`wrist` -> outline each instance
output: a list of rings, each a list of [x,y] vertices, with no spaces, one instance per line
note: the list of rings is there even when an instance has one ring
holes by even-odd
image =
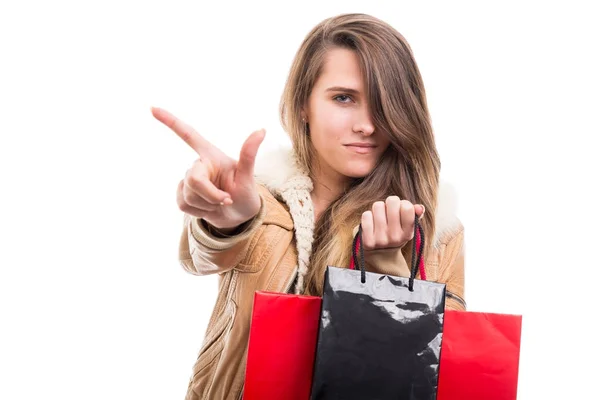
[[[201,218],[201,222],[209,232],[213,235],[217,237],[225,238],[238,235],[244,232],[252,222],[255,217],[253,217],[246,221],[241,223],[234,226],[227,226],[221,227],[213,225],[209,222]]]

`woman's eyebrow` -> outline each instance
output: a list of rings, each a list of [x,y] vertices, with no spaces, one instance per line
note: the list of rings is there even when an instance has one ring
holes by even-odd
[[[346,92],[352,94],[360,94],[360,92],[359,90],[347,87],[338,86],[334,86],[327,89],[326,88],[326,92]]]

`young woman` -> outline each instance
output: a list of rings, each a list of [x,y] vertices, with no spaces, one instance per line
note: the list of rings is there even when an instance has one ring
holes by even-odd
[[[464,309],[463,227],[451,212],[452,204],[439,180],[440,162],[436,148],[422,79],[411,50],[403,36],[383,21],[365,14],[348,14],[330,18],[320,23],[308,34],[296,54],[281,101],[281,123],[291,138],[292,150],[265,155],[262,169],[255,158],[265,134],[263,130],[252,133],[242,146],[239,160],[231,159],[183,122],[164,110],[153,108],[153,115],[180,136],[199,156],[177,187],[177,203],[185,215],[180,244],[180,261],[185,269],[195,275],[219,274],[219,294],[190,383],[186,399],[240,399],[242,394],[249,329],[254,292],[260,290],[321,295],[326,265],[349,267],[354,234],[361,223],[367,270],[398,276],[408,276],[415,215],[419,218],[425,233],[425,279],[447,283],[446,308]]]

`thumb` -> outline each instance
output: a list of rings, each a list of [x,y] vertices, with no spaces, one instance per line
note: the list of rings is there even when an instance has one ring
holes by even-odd
[[[261,129],[252,133],[246,140],[242,146],[237,168],[237,174],[240,178],[247,179],[253,179],[256,156],[259,148],[265,137],[265,130]]]
[[[423,205],[417,204],[419,205],[415,205],[415,212],[419,220],[421,220],[423,217],[425,212],[425,208]]]

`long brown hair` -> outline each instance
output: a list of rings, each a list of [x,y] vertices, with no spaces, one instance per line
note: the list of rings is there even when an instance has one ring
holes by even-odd
[[[411,50],[405,38],[390,25],[372,16],[361,14],[344,14],[324,20],[311,30],[302,43],[293,61],[280,104],[281,123],[290,136],[300,164],[312,175],[316,158],[301,116],[301,111],[308,101],[311,91],[321,72],[327,51],[332,48],[344,48],[353,50],[360,60],[371,116],[377,133],[388,135],[391,142],[373,171],[366,177],[354,180],[348,189],[326,209],[316,223],[310,264],[305,279],[305,294],[321,295],[326,265],[346,267],[350,260],[354,227],[360,223],[361,214],[372,207],[373,203],[394,195],[425,206],[426,212],[421,222],[425,232],[426,243],[431,244],[434,235],[440,162],[434,139],[423,81]],[[409,261],[412,243],[408,243],[402,251]]]

